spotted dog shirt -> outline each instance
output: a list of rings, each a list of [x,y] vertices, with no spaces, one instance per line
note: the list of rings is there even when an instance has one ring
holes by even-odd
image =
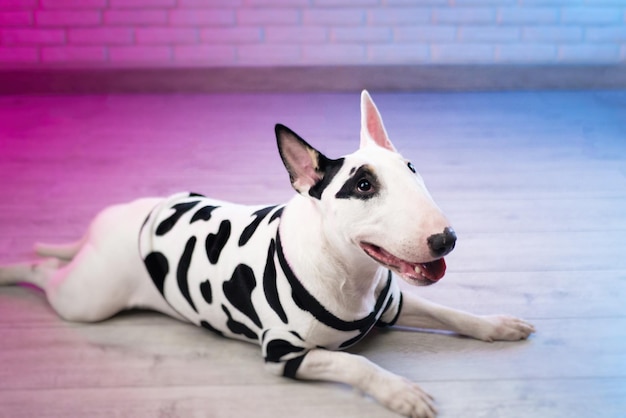
[[[284,364],[283,375],[294,378],[298,367],[308,351],[314,348],[343,349],[359,341],[374,325],[383,326],[393,325],[399,315],[402,299],[398,284],[390,272],[376,290],[376,301],[373,310],[365,317],[347,320],[338,317],[325,306],[323,300],[317,300],[295,276],[283,252],[278,227],[284,206],[255,207],[222,202],[191,193],[180,193],[164,199],[151,212],[141,228],[139,240],[140,254],[155,285],[169,305],[189,321],[221,335],[260,344],[265,361]]]

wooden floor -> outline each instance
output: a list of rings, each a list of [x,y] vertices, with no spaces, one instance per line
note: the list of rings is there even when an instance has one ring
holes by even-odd
[[[484,343],[445,334],[398,331],[379,332],[353,349],[386,368],[414,380],[436,397],[442,417],[626,417],[626,91],[456,94],[373,94],[396,146],[418,166],[436,200],[450,217],[460,238],[456,249],[448,258],[448,275],[435,287],[414,290],[438,302],[480,313],[511,313],[532,320],[539,332],[522,343]],[[275,149],[273,123],[285,123],[331,157],[349,153],[358,145],[358,94],[171,95],[43,97],[0,96],[0,263],[31,259],[32,242],[77,240],[100,207],[146,195],[163,195],[187,189],[244,203],[280,203],[293,194]],[[344,385],[295,383],[265,374],[258,347],[222,339],[197,328],[151,313],[127,313],[102,324],[69,324],[57,318],[38,291],[25,288],[0,288],[0,417],[18,417],[384,417],[395,416]]]

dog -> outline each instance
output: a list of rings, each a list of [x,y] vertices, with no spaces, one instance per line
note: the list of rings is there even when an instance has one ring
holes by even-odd
[[[413,164],[400,155],[388,137],[379,112],[367,91],[362,91],[360,146],[356,152],[334,160],[325,156],[290,129],[280,124],[274,128],[279,152],[296,194],[287,204],[274,206],[246,206],[215,200],[193,193],[182,193],[166,198],[146,198],[106,208],[94,219],[82,241],[64,246],[36,245],[39,261],[0,267],[0,284],[30,283],[43,289],[51,306],[65,321],[98,322],[130,308],[150,309],[205,328],[220,335],[259,344],[269,372],[295,379],[342,382],[357,388],[397,413],[413,417],[435,417],[436,411],[433,399],[414,383],[381,368],[361,356],[340,351],[358,342],[375,326],[386,327],[394,325],[424,329],[443,329],[485,341],[526,339],[535,329],[529,322],[506,315],[478,316],[438,305],[399,289],[398,276],[413,285],[423,286],[438,282],[446,270],[444,257],[453,250],[457,237],[447,218],[435,204]]]

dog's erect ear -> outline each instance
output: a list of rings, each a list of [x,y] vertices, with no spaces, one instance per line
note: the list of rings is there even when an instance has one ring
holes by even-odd
[[[282,160],[289,174],[291,183],[295,190],[299,193],[303,194],[307,193],[311,196],[320,199],[323,191],[330,182],[343,163],[343,159],[331,160],[326,157],[310,145],[290,129],[283,125],[277,123],[275,130],[278,148]]]
[[[381,116],[369,93],[364,89],[361,94],[361,122],[360,147],[362,148],[373,143],[379,146],[387,149],[391,151],[396,152],[395,148],[389,139],[383,124]]]

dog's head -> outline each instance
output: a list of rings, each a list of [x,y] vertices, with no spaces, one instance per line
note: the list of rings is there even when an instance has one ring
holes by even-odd
[[[361,97],[361,120],[360,149],[340,159],[329,159],[285,126],[277,124],[275,128],[280,155],[289,173],[292,185],[298,193],[309,198],[320,213],[328,238],[341,241],[338,245],[348,246],[396,272],[411,284],[426,285],[434,283],[443,277],[446,267],[443,257],[455,248],[456,236],[448,221],[431,197],[413,164],[398,153],[388,137],[378,110],[367,92],[363,91]]]

